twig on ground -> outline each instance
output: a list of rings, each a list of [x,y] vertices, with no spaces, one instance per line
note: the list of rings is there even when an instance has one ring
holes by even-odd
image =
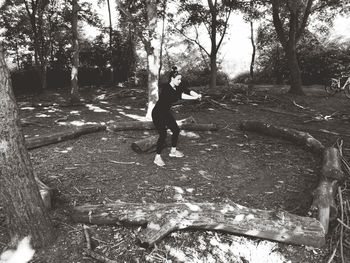
[[[88,227],[85,225],[83,225],[83,229],[86,241],[86,248],[89,250],[91,250],[91,241],[88,231]]]
[[[333,260],[335,256],[337,249],[337,248],[339,244],[339,240],[338,240],[336,245],[329,259],[328,259],[327,263],[331,263]]]
[[[111,260],[93,251],[91,247],[91,240],[88,231],[88,226],[84,225],[83,224],[83,229],[86,241],[86,249],[84,249],[84,251],[88,256],[104,263],[117,263],[117,261]]]
[[[341,219],[337,218],[337,221],[346,228],[350,230],[350,226],[349,226],[342,221]]]
[[[298,104],[293,100],[294,101],[292,101],[295,106],[304,110],[311,110],[307,107],[305,107]]]
[[[111,160],[110,159],[107,161],[115,164],[135,164],[135,162],[123,162]]]

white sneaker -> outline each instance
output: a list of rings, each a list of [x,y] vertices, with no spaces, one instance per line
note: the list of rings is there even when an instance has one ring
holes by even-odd
[[[174,157],[179,158],[184,157],[184,155],[181,151],[175,150],[176,151],[171,151],[169,154],[170,157]]]
[[[161,157],[157,157],[157,155],[154,160],[154,163],[159,166],[161,167],[166,165],[165,164]]]

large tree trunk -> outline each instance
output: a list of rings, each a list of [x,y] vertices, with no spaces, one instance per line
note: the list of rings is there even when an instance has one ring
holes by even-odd
[[[295,94],[298,95],[305,95],[302,89],[302,83],[301,74],[297,58],[295,43],[292,42],[288,48],[287,53],[287,59],[288,65],[290,72],[290,88],[289,93]]]
[[[72,38],[73,46],[73,57],[72,61],[71,78],[71,97],[73,101],[77,101],[78,99],[78,80],[79,58],[79,53],[78,32],[78,16],[79,6],[77,0],[73,0],[72,3],[72,32],[73,40]]]
[[[146,225],[148,226],[137,235],[142,244],[149,246],[153,245],[171,232],[177,230],[191,228],[207,230],[224,231],[230,233],[239,234],[294,244],[300,244],[317,247],[323,246],[325,242],[325,238],[324,229],[318,221],[312,218],[297,216],[286,212],[278,211],[271,211],[247,208],[232,202],[228,203],[154,203],[150,204],[117,202],[103,205],[88,205],[75,207],[73,211],[72,218],[76,222],[95,224],[127,224]]]
[[[147,60],[148,70],[148,105],[146,117],[151,119],[151,114],[154,107],[158,99],[158,80],[159,60],[159,56],[160,42],[159,37],[156,31],[157,27],[157,5],[156,0],[150,0],[146,2],[147,7],[148,29],[148,34],[149,36],[148,43],[146,43]]]
[[[0,51],[0,191],[1,201],[4,207],[7,218],[7,228],[12,239],[21,239],[26,236],[30,235],[32,237],[33,245],[37,247],[48,245],[53,241],[54,237],[53,230],[50,219],[46,211],[39,192],[38,186],[34,178],[33,171],[29,156],[24,144],[24,137],[19,125],[18,110],[11,86],[10,76],[6,66],[2,48]]]

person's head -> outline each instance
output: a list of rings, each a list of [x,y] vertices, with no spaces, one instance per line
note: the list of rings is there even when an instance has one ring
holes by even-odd
[[[181,75],[178,71],[176,66],[174,66],[173,65],[172,70],[169,75],[169,83],[171,83],[176,86],[179,86],[180,85],[182,76]]]

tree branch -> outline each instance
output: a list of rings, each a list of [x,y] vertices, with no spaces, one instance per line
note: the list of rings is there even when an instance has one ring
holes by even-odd
[[[272,0],[273,18],[273,23],[276,29],[276,32],[278,37],[281,42],[281,43],[285,48],[287,45],[287,41],[285,35],[285,34],[281,20],[279,14],[280,9],[279,0]]]
[[[306,26],[307,21],[311,12],[311,8],[313,4],[313,0],[308,0],[307,5],[304,12],[299,28],[297,28],[296,39],[297,41],[300,38],[302,34],[304,29]]]
[[[183,36],[187,39],[194,43],[198,45],[200,49],[201,49],[209,56],[210,56],[209,52],[202,46],[198,40],[198,33],[197,31],[196,38],[196,39],[191,38],[187,36],[184,32],[181,32],[183,31],[179,29],[174,26],[174,29]]]
[[[218,44],[217,45],[215,52],[217,53],[223,41],[224,37],[225,36],[228,25],[228,21],[230,17],[231,13],[231,9],[229,9],[229,12],[228,10],[224,26],[223,32],[220,39]]]

